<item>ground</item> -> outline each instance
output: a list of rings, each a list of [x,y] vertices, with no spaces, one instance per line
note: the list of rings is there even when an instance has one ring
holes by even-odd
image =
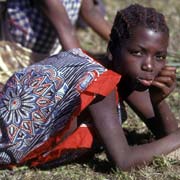
[[[26,167],[18,168],[12,171],[6,170],[0,171],[0,179],[3,180],[45,180],[57,180],[55,179],[64,180],[133,180],[157,180],[167,180],[171,179],[176,180],[180,179],[180,152],[176,151],[168,156],[155,157],[153,162],[149,166],[145,166],[144,168],[133,170],[130,172],[122,172],[111,168],[111,164],[107,161],[104,153],[97,154],[95,157],[86,163],[65,165],[60,167],[49,170],[41,171],[43,170],[33,170]],[[178,66],[177,71],[177,86],[174,92],[167,99],[179,123],[180,123],[180,64],[179,62],[180,58],[180,36],[179,32],[180,22],[180,0],[157,0],[159,1],[151,0],[103,0],[106,6],[107,14],[109,21],[113,22],[113,18],[117,11],[118,10],[132,3],[140,3],[144,5],[152,6],[163,12],[166,17],[168,24],[170,28],[171,39],[169,49],[169,55],[168,57],[169,63],[174,63]],[[78,31],[78,35],[81,40],[82,46],[94,52],[106,52],[106,43],[102,40],[95,34],[89,29],[85,30],[87,31],[81,30]],[[134,115],[130,108],[128,109],[129,113],[128,120],[123,126],[130,132],[129,134],[134,137],[149,137],[149,133],[143,123],[139,121],[138,117]]]

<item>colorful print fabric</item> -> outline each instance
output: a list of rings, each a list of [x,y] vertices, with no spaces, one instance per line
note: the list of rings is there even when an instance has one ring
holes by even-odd
[[[43,14],[39,8],[37,4],[36,0],[8,0],[7,3],[7,12],[8,28],[11,35],[14,41],[21,44],[23,46],[30,49],[35,52],[45,54],[49,53],[51,51],[56,48],[58,41],[56,33],[50,22],[48,20]],[[81,0],[59,0],[64,6],[67,12],[69,18],[73,25],[75,23],[78,17],[81,4]]]
[[[98,63],[94,61],[88,56],[83,53],[80,49],[75,49],[68,52],[63,52],[55,56],[53,56],[37,64],[28,67],[16,73],[9,79],[0,95],[0,117],[1,121],[0,138],[0,164],[18,164],[26,155],[42,145],[51,137],[51,138],[61,131],[67,126],[72,115],[79,107],[81,104],[81,93],[85,91],[89,86],[107,71],[105,68]]]

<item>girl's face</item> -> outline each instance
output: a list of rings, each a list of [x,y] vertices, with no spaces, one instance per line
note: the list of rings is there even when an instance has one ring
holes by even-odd
[[[143,27],[135,27],[131,34],[130,38],[124,42],[115,62],[116,71],[121,74],[128,79],[128,82],[131,87],[135,90],[143,91],[149,87],[154,79],[165,65],[166,61],[167,50],[168,44],[168,39],[169,39],[167,34],[162,32],[156,32],[153,30]]]

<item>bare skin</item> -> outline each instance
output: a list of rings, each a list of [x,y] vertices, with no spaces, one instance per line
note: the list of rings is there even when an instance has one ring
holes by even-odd
[[[166,154],[180,147],[180,142],[178,141],[180,134],[180,129],[161,139],[148,144],[133,146],[132,147],[128,145],[127,141],[122,128],[119,123],[115,109],[116,105],[114,102],[115,97],[115,93],[113,93],[107,97],[102,101],[93,105],[93,106],[89,107],[92,114],[95,126],[100,137],[106,149],[107,153],[119,169],[124,170],[129,170],[132,168],[146,164],[152,161],[153,157],[159,155]]]
[[[168,106],[166,102],[161,100],[168,96],[175,86],[175,68],[166,66],[160,71],[159,75],[153,80],[146,81],[147,84],[152,82],[149,92],[139,92],[135,90],[131,89],[131,94],[127,97],[125,97],[125,100],[144,121],[157,138],[161,137],[170,133],[177,129],[177,123],[173,115],[170,111]],[[80,47],[80,43],[77,37],[75,27],[71,23],[69,19],[66,11],[64,7],[59,0],[46,0],[41,2],[41,7],[54,26],[56,30],[64,50]],[[96,8],[92,0],[83,0],[82,5],[80,11],[81,16],[83,17],[87,24],[103,38],[108,41],[111,28],[111,26],[104,18]],[[152,66],[144,66],[150,59],[151,53],[147,54],[147,60],[142,68],[147,68],[148,71],[151,71]],[[150,52],[153,53],[153,49],[156,44],[155,42],[151,42],[152,47]],[[147,105],[142,104],[142,99],[146,99]],[[137,52],[141,54],[144,50],[139,48]],[[143,37],[144,39],[143,45],[146,46],[146,37]],[[156,57],[162,58],[161,54],[157,54]],[[135,62],[131,67],[139,65]],[[164,127],[161,132],[158,130]],[[124,87],[127,92],[127,89],[124,85]],[[127,66],[125,69],[129,69]],[[154,35],[152,32],[148,32],[151,33]],[[167,45],[167,41],[165,44]],[[166,47],[163,48],[166,49]],[[122,71],[119,72],[122,73]]]
[[[168,153],[180,147],[179,137],[180,133],[180,129],[177,128],[176,120],[164,100],[173,90],[175,87],[175,68],[166,66],[166,58],[168,43],[168,38],[167,34],[160,32],[155,32],[152,30],[142,27],[138,27],[133,30],[133,35],[128,41],[124,42],[124,47],[121,48],[121,52],[117,56],[117,58],[112,60],[113,64],[111,68],[118,73],[122,74],[125,79],[119,82],[124,84],[121,85],[130,92],[127,94],[123,94],[123,89],[119,89],[119,93],[137,113],[145,121],[158,138],[164,136],[164,137],[151,143],[137,146],[129,146],[125,137],[123,130],[119,123],[116,109],[115,96],[115,91],[101,101],[90,106],[89,108],[96,128],[110,158],[120,169],[127,170],[144,164],[150,162],[153,158],[155,156]],[[153,122],[147,122],[153,118],[154,118]],[[164,133],[157,133],[162,130]],[[135,97],[137,97],[135,102],[134,104]],[[141,105],[143,101],[143,106]],[[155,130],[153,130],[155,126]]]
[[[115,90],[111,92],[108,96],[100,100],[96,98],[94,103],[87,108],[90,112],[97,132],[104,145],[109,158],[122,170],[128,170],[134,167],[140,166],[150,162],[153,158],[155,156],[168,153],[180,147],[180,143],[179,139],[180,135],[180,129],[178,129],[176,121],[165,100],[166,97],[174,90],[176,82],[175,73],[175,68],[166,66],[166,58],[168,43],[168,37],[166,33],[158,32],[142,27],[136,27],[132,32],[130,39],[123,42],[123,45],[115,58],[111,59],[111,67],[106,67],[122,75],[122,79],[119,84],[119,94],[135,111],[144,121],[150,129],[159,139],[151,143],[132,147],[128,145],[124,132],[120,124],[118,115],[117,115]],[[80,41],[77,39],[75,27],[71,23],[63,6],[59,0],[45,0],[43,1],[39,1],[42,9],[54,26],[61,42],[65,50],[80,47]],[[83,0],[80,12],[87,23],[101,36],[108,41],[111,27],[98,12],[94,6],[92,0]],[[69,134],[65,134],[65,139],[76,127],[76,120],[75,123],[70,127]],[[110,53],[108,57],[112,57]]]
[[[40,6],[55,28],[57,32],[60,41],[62,45],[64,50],[68,50],[74,48],[78,48],[80,47],[80,43],[77,37],[75,28],[71,23],[69,19],[66,11],[64,7],[60,1],[58,0],[52,0],[54,1],[48,0],[46,0],[41,2],[41,6]],[[92,0],[83,0],[81,6],[80,13],[83,18],[88,25],[103,38],[106,40],[109,40],[109,36],[111,29],[111,25],[104,18],[95,6]],[[95,21],[93,20],[96,19]]]
[[[156,35],[149,31],[149,37],[145,33],[141,40],[138,43],[138,39],[134,38],[135,44],[131,44],[134,48],[131,52],[136,54],[139,59],[136,60],[146,58],[146,61],[142,65],[142,69],[137,71],[142,72],[147,72],[148,74],[145,81],[141,77],[137,72],[134,72],[133,76],[140,76],[140,81],[145,84],[145,89],[148,88],[150,89],[147,91],[138,91],[138,89],[133,89],[132,86],[128,95],[125,95],[124,100],[128,103],[147,125],[154,134],[158,138],[162,137],[176,130],[178,126],[177,127],[177,122],[170,109],[168,105],[164,100],[174,89],[176,85],[176,67],[170,67],[165,65],[166,61],[166,56],[167,52],[166,51],[168,44],[168,38],[160,39],[158,38],[158,34],[156,40],[160,42],[159,44],[154,41],[150,37]],[[135,64],[126,64],[125,69],[128,69],[128,65],[135,68],[138,64],[134,60]],[[127,89],[124,83],[123,85],[119,85],[124,88],[119,90]],[[154,72],[155,78],[151,77]],[[156,70],[153,66],[157,66]],[[139,86],[140,89],[144,87]],[[143,34],[140,30],[141,35]],[[131,50],[131,45],[129,49]],[[144,42],[150,43],[148,44]]]
[[[177,127],[177,123],[167,104],[164,100],[173,90],[175,87],[175,69],[171,67],[165,67],[166,62],[165,59],[167,53],[168,39],[167,35],[159,32],[155,32],[140,27],[133,31],[134,33],[131,39],[123,44],[126,44],[119,53],[118,59],[113,59],[112,70],[123,75],[126,83],[122,83],[122,86],[129,91],[129,94],[125,95],[120,91],[120,95],[135,111],[145,122],[152,132],[159,138],[167,135],[167,136],[151,143],[139,146],[131,147],[128,144],[121,126],[120,126],[116,110],[115,97],[115,92],[113,92],[102,100],[94,104],[89,107],[97,131],[110,157],[120,169],[126,170],[150,162],[154,156],[162,154],[167,154],[180,146],[179,137],[180,130]],[[49,19],[50,19],[56,30],[64,49],[67,50],[73,48],[80,47],[80,43],[77,38],[75,27],[70,22],[63,6],[58,0],[51,1],[49,0],[45,0],[42,8]],[[80,13],[88,24],[101,36],[108,41],[111,27],[98,13],[91,0],[83,0],[83,1]],[[142,106],[142,101],[147,103]],[[149,91],[144,90],[149,89]]]

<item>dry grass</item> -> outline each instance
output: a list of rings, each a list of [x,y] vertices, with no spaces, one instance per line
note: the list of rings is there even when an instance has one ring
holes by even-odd
[[[12,171],[4,170],[0,172],[0,180],[13,180],[17,179],[22,180],[57,180],[55,179],[64,180],[130,180],[167,180],[171,179],[176,180],[180,179],[180,150],[173,154],[168,157],[156,157],[152,163],[148,166],[143,167],[138,170],[133,170],[130,172],[124,172],[112,170],[110,165],[107,161],[104,153],[99,154],[93,159],[86,163],[78,164],[72,164],[63,166],[53,169],[44,171],[40,170],[32,170],[25,167],[19,168]],[[170,27],[171,38],[169,50],[169,58],[171,62],[179,62],[180,58],[180,36],[179,32],[180,22],[180,0],[115,0],[112,1],[108,0],[104,0],[107,6],[107,11],[109,19],[112,23],[116,11],[132,3],[140,3],[144,5],[149,5],[155,7],[160,11],[164,13],[167,19],[168,23]],[[86,31],[79,31],[78,34],[82,40],[82,44],[85,48],[94,52],[105,52],[106,48],[106,43],[103,41],[95,34],[89,29]],[[147,130],[143,123],[142,124],[130,109],[129,114],[128,120],[124,126],[132,132],[139,134],[146,133]],[[174,92],[168,99],[169,102],[175,115],[180,123],[180,81],[179,79],[177,88]],[[178,68],[178,75],[180,78],[180,71]]]

